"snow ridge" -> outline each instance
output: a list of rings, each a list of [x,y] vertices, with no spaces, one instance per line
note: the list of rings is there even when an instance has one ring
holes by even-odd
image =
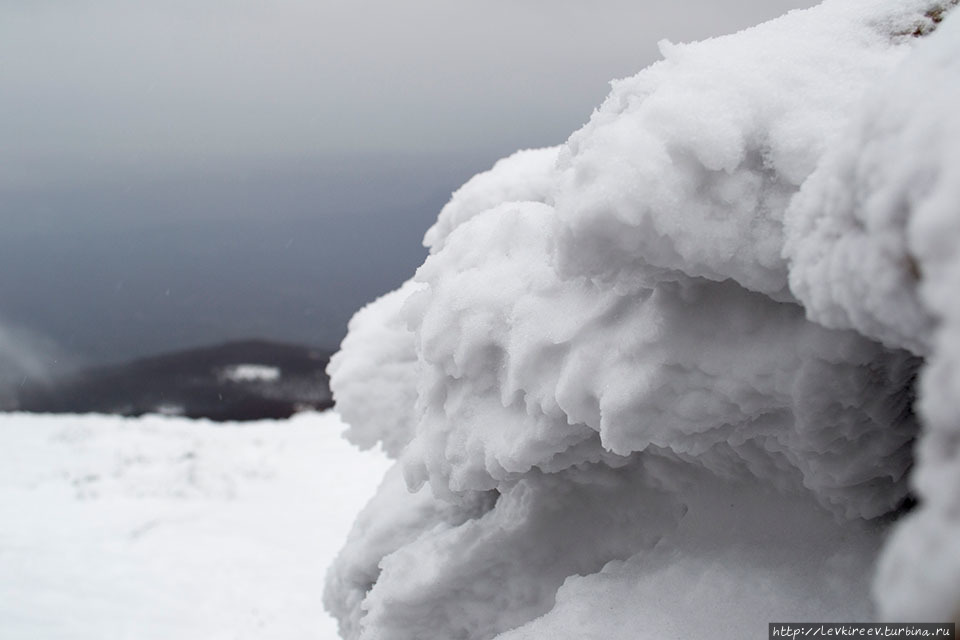
[[[950,294],[960,283],[956,249],[960,132],[950,116],[960,102],[956,43],[960,22],[944,14],[954,3],[925,0],[831,0],[734,35],[687,45],[661,44],[664,60],[618,83],[588,123],[559,148],[520,152],[470,181],[454,195],[424,239],[432,253],[409,283],[360,311],[329,371],[338,409],[351,426],[347,437],[364,448],[380,443],[398,463],[360,519],[328,577],[325,603],[350,639],[746,637],[753,625],[776,619],[852,620],[883,616],[946,619],[960,601],[960,588],[950,581],[960,567],[960,439],[956,432],[960,391],[960,308]],[[900,525],[883,554],[871,601],[873,567],[894,515],[907,498],[915,437],[922,430],[916,485],[924,506]],[[924,595],[932,583],[942,597]],[[912,409],[919,391],[919,422]]]

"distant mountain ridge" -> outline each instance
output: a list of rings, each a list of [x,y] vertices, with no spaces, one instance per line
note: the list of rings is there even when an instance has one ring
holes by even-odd
[[[301,410],[323,410],[333,405],[325,370],[331,352],[318,348],[260,340],[245,340],[137,359],[124,364],[95,367],[49,381],[26,381],[16,393],[12,410],[45,413],[106,413],[133,416],[149,413],[163,413],[222,421],[237,421],[286,418]]]

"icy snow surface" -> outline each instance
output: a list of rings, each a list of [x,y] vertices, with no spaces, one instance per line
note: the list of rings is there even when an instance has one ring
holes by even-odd
[[[399,462],[359,518],[328,578],[325,601],[347,639],[396,640],[518,638],[761,638],[773,620],[950,619],[960,604],[960,342],[960,238],[959,17],[947,16],[950,0],[831,0],[735,35],[687,45],[662,42],[663,61],[613,85],[611,95],[560,148],[519,152],[463,185],[425,236],[431,254],[409,283],[360,311],[330,369],[337,406],[351,426],[347,437],[364,448],[380,442]],[[921,508],[903,518],[917,435],[922,432],[915,478]]]
[[[133,419],[99,416],[39,416],[16,414],[0,416],[0,638],[7,640],[103,640],[330,639],[336,637],[336,623],[324,613],[320,599],[324,571],[346,536],[351,521],[374,490],[389,463],[380,454],[359,454],[339,437],[343,426],[335,414],[299,414],[289,421],[222,425],[156,416]]]

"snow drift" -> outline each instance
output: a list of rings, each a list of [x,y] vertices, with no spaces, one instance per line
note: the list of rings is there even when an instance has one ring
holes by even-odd
[[[410,282],[359,312],[329,369],[338,408],[351,426],[348,437],[363,448],[379,443],[399,461],[361,517],[328,577],[325,601],[347,639],[745,637],[759,634],[771,620],[949,619],[960,599],[960,373],[959,259],[960,131],[952,112],[960,105],[960,21],[946,14],[955,2],[922,0],[832,0],[734,35],[689,45],[661,44],[664,60],[618,83],[587,124],[559,148],[520,152],[463,185],[425,236],[431,254]],[[921,507],[892,529],[913,486]]]

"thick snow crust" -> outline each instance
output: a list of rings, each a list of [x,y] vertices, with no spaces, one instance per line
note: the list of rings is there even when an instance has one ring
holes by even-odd
[[[358,453],[338,436],[344,426],[334,413],[300,414],[285,422],[219,424],[157,416],[129,419],[112,416],[44,416],[11,413],[0,417],[0,616],[0,638],[7,640],[176,640],[331,639],[337,637],[335,621],[324,614],[320,600],[324,571],[345,539],[352,521],[390,463],[380,455]]]
[[[960,129],[953,114],[960,105],[960,18],[947,16],[953,2],[924,0],[832,0],[734,35],[689,45],[661,44],[664,59],[633,77],[613,83],[611,94],[586,125],[559,148],[519,152],[456,191],[425,239],[432,253],[408,284],[360,311],[330,369],[335,398],[354,442],[365,447],[379,443],[399,461],[361,517],[328,577],[325,603],[349,639],[624,638],[756,637],[774,620],[950,619],[960,598],[960,297],[960,216]],[[912,486],[922,501],[882,548]],[[908,479],[920,430],[919,465]]]

